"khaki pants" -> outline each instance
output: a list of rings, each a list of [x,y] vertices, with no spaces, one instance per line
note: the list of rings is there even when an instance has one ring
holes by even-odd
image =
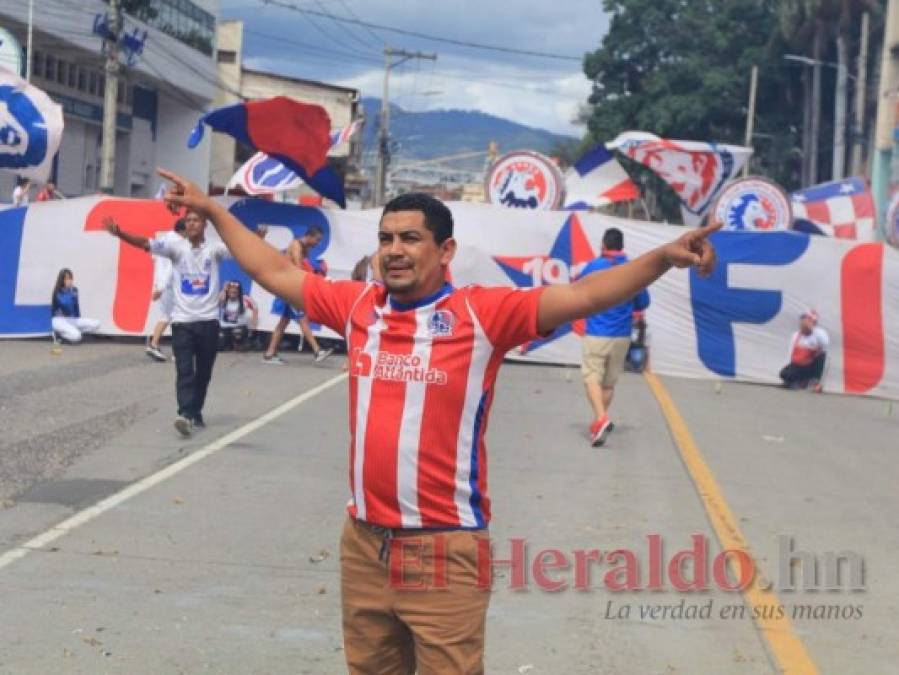
[[[383,534],[365,523],[348,518],[341,539],[341,582],[344,646],[348,669],[351,675],[391,675],[482,674],[486,613],[489,600],[489,538],[485,531],[396,531],[385,547]]]
[[[601,337],[583,336],[582,341],[582,365],[581,370],[585,382],[596,381],[603,389],[610,389],[614,387],[623,369],[630,343],[630,337]]]

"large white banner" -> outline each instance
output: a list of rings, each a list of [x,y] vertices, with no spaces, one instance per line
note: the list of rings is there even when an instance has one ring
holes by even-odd
[[[824,382],[825,390],[899,397],[899,252],[881,244],[855,242],[788,232],[720,232],[713,237],[721,262],[710,280],[684,270],[673,270],[650,288],[652,303],[647,313],[652,368],[657,372],[682,376],[776,382],[779,369],[788,361],[790,339],[802,310],[815,307],[832,339]],[[102,218],[111,214],[126,229],[149,236],[172,227],[174,218],[159,201],[88,197],[0,211],[0,336],[48,335],[50,328],[50,293],[59,268],[73,269],[83,315],[100,319],[104,334],[145,334],[155,321],[150,299],[153,264],[148,255],[113,238],[102,229]],[[683,233],[682,228],[580,213],[522,211],[481,204],[451,203],[460,250],[451,267],[453,284],[514,285],[522,288],[569,281],[598,253],[603,230],[613,225],[623,230],[628,255],[636,256]],[[250,199],[232,202],[229,208],[251,228],[268,225],[268,240],[279,249],[314,223],[326,234],[313,257],[326,259],[333,278],[347,278],[356,262],[376,249],[379,211],[333,211]],[[525,346],[517,355],[532,361],[575,364],[580,360],[579,324],[563,327],[547,340]],[[260,307],[260,328],[270,329],[278,318],[270,312],[272,295],[250,281],[233,262],[227,262],[221,279],[239,279]]]

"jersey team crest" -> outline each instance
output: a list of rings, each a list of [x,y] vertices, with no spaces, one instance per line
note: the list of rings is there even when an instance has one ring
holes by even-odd
[[[456,323],[456,317],[450,310],[436,310],[429,319],[428,324],[428,331],[432,337],[451,337]]]
[[[758,177],[749,177],[734,182],[725,187],[714,204],[711,217],[714,222],[722,223],[725,230],[736,231],[771,231],[788,229],[792,221],[792,212],[789,199],[781,188],[769,180]]]
[[[563,180],[561,172],[551,160],[540,153],[521,151],[507,154],[499,159],[492,167],[487,177],[486,186],[487,199],[490,203],[503,205],[507,207],[544,210],[557,209],[561,201]]]

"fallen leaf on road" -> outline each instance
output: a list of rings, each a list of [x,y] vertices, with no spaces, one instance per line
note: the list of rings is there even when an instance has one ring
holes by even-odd
[[[91,646],[101,646],[102,642],[93,637],[86,637],[82,638],[83,642]]]
[[[526,664],[519,667],[518,670],[519,673],[525,673],[530,671],[534,669],[534,665],[532,664]]]
[[[326,549],[322,549],[317,555],[311,556],[309,558],[309,562],[314,563],[318,563],[323,561],[330,557],[330,553]]]
[[[324,586],[322,586],[317,589],[317,593],[320,595],[322,595],[326,594],[327,590],[326,589]]]

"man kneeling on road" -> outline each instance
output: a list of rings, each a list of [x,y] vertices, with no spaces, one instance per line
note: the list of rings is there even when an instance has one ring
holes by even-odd
[[[560,325],[604,310],[632,298],[672,267],[695,267],[707,275],[714,265],[714,251],[706,236],[716,228],[697,229],[628,263],[563,284],[524,291],[506,287],[453,287],[444,280],[456,250],[451,212],[441,201],[423,194],[404,194],[385,205],[377,233],[381,282],[330,281],[300,269],[250,231],[225,208],[182,177],[163,171],[159,172],[174,184],[165,197],[171,208],[184,207],[206,214],[243,269],[262,286],[345,337],[350,358],[350,503],[341,541],[341,586],[345,653],[350,673],[483,673],[484,628],[490,592],[479,582],[478,551],[488,540],[487,527],[490,520],[485,435],[498,369],[507,350],[548,333]],[[422,563],[440,565],[445,587],[424,592],[391,584],[389,560],[395,539],[416,536]]]

